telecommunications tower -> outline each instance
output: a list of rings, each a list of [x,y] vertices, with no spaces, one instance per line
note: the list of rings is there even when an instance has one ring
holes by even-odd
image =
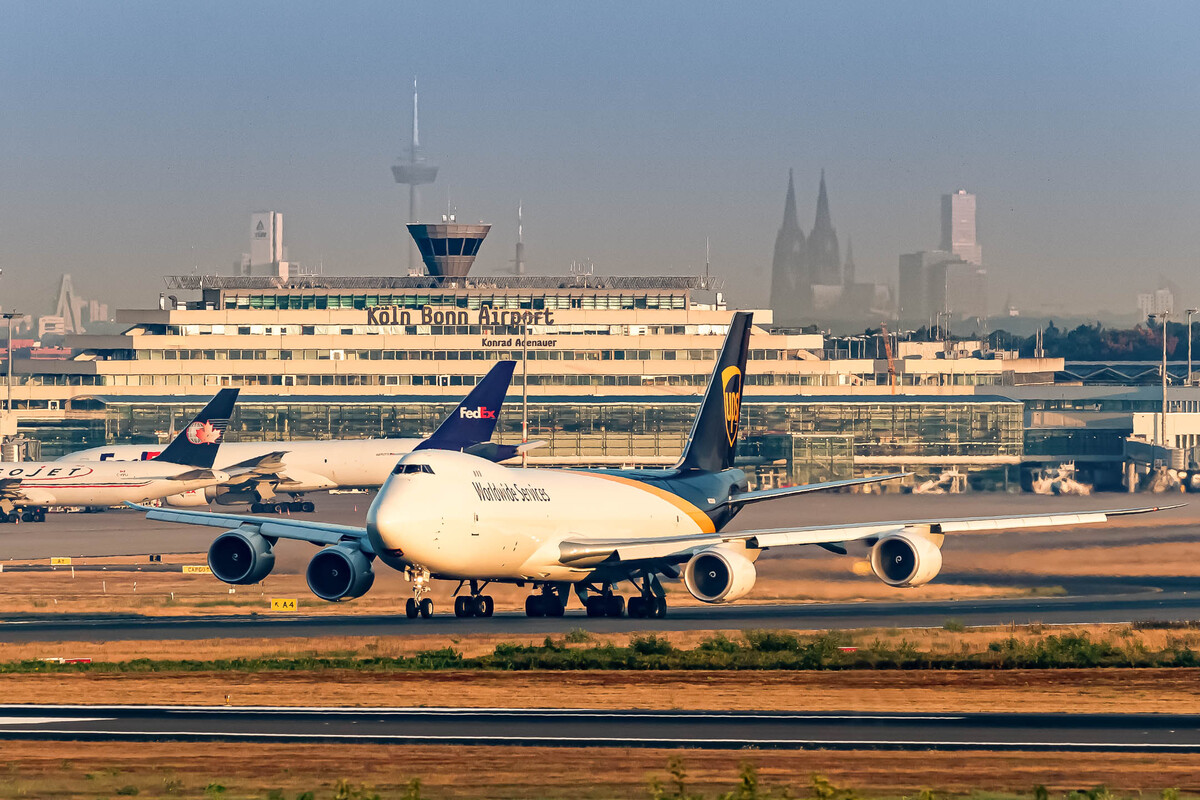
[[[420,185],[433,183],[437,175],[438,167],[426,159],[421,150],[419,139],[418,112],[418,97],[416,79],[413,80],[413,103],[412,136],[407,155],[391,168],[396,182],[409,186],[409,223],[417,223],[419,214],[419,198],[418,189]],[[408,265],[411,273],[416,267],[416,249],[414,243],[410,243]]]

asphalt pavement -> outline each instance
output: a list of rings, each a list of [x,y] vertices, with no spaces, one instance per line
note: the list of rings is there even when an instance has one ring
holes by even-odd
[[[372,743],[618,747],[930,750],[1200,752],[1200,715],[938,714],[831,712],[827,713],[598,710],[431,708],[326,708],[139,706],[50,706],[0,705],[0,740],[165,741],[355,742]]]

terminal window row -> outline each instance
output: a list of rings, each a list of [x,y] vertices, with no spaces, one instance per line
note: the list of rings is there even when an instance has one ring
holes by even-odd
[[[294,295],[276,294],[224,295],[222,304],[225,309],[303,310],[308,309],[361,309],[396,306],[415,310],[427,306],[477,309],[485,305],[497,309],[575,309],[598,310],[687,309],[688,299],[686,293],[621,295],[601,294],[564,294],[541,295],[431,294],[369,294],[323,295],[305,294]]]
[[[14,376],[14,383],[48,386],[206,386],[355,385],[372,386],[395,385],[473,385],[480,376],[347,374],[331,375],[247,375],[233,376],[212,374],[158,375],[66,375],[38,374],[30,376]],[[709,379],[708,371],[684,375],[577,375],[571,374],[529,375],[530,385],[682,385],[703,387]],[[747,385],[772,387],[845,387],[861,385],[886,386],[888,378],[887,373],[834,374],[760,373],[748,376]],[[903,376],[902,385],[920,387],[986,385],[1000,385],[1000,375],[924,374]],[[513,377],[514,385],[520,385],[520,374]]]
[[[141,326],[130,332],[154,335],[188,336],[201,335],[374,335],[384,334],[418,336],[482,335],[497,336],[598,335],[636,336],[641,335],[701,335],[724,336],[728,331],[728,325],[589,325],[583,324],[531,325],[526,328],[517,325],[257,325],[196,324],[191,325]]]
[[[230,349],[226,350],[139,350],[134,352],[134,360],[285,360],[339,360],[426,361],[489,361],[505,359],[521,360],[522,350],[363,350],[345,349],[319,350]],[[717,351],[712,349],[671,350],[652,349],[606,350],[535,349],[526,351],[530,360],[571,361],[627,361],[632,360],[653,361],[715,361]],[[784,360],[783,350],[754,350],[749,356],[754,360]]]

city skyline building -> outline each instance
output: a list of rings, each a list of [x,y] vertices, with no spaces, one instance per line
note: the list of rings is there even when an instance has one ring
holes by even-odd
[[[409,206],[408,223],[419,222],[420,208],[419,186],[434,183],[438,172],[438,166],[427,159],[422,150],[419,138],[419,126],[417,80],[413,79],[413,106],[411,138],[406,159],[390,167],[396,183],[409,186]],[[416,252],[415,241],[408,244],[408,268],[410,273],[416,270]]]
[[[977,196],[961,188],[954,193],[942,195],[941,216],[941,237],[940,250],[952,253],[968,263],[982,267],[982,252],[977,236]]]

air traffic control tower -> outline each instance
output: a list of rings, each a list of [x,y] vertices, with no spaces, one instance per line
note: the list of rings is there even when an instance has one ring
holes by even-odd
[[[392,166],[392,171],[395,181],[399,184],[409,186],[409,223],[417,222],[419,213],[419,199],[418,186],[432,183],[436,180],[438,166],[428,160],[422,152],[419,141],[418,110],[418,96],[415,78],[413,84],[413,104],[412,137],[407,158]],[[408,266],[411,273],[415,268],[415,253],[410,245]]]
[[[407,227],[420,252],[428,274],[436,278],[463,278],[467,276],[483,241],[490,229],[490,224],[477,224],[457,223],[450,215],[441,223],[410,223]]]

